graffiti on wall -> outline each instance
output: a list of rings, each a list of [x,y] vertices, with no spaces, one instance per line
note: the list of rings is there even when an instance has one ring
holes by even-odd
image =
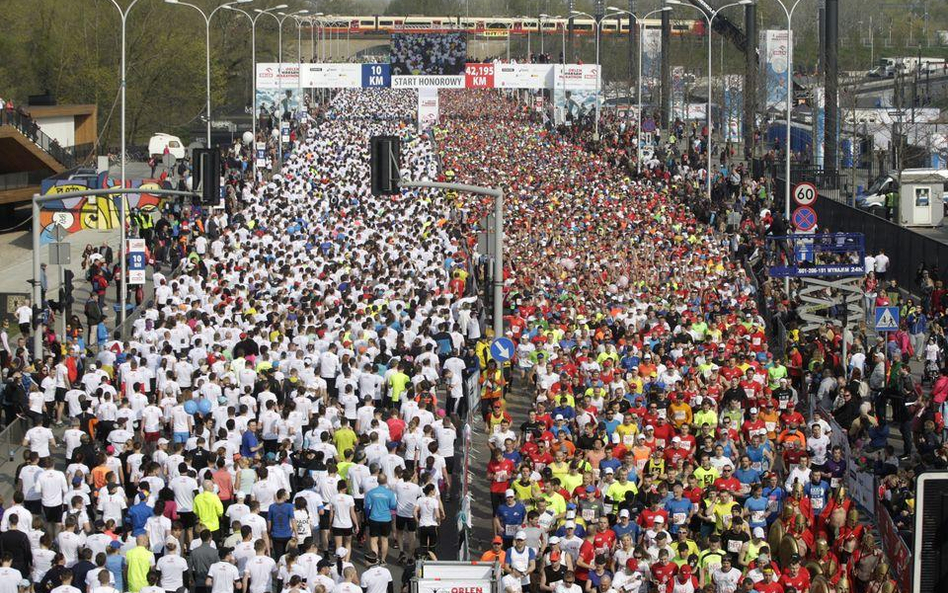
[[[53,238],[52,232],[54,225],[62,226],[67,232],[72,233],[84,230],[109,230],[118,228],[121,195],[105,195],[74,198],[67,198],[45,204],[41,215],[42,243],[52,242]],[[147,190],[164,189],[173,189],[171,183],[165,180],[147,179],[128,180],[128,187],[141,189],[142,193],[128,194],[124,195],[127,213],[131,213],[134,208],[147,212],[162,209],[167,198],[149,194]],[[43,191],[45,196],[106,187],[116,188],[121,186],[120,180],[113,180],[103,175],[92,183],[87,180],[60,180]]]

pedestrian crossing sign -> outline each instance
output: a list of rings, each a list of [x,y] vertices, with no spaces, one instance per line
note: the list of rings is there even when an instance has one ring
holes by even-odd
[[[875,328],[877,332],[886,332],[897,331],[899,328],[899,307],[876,307],[875,312]]]

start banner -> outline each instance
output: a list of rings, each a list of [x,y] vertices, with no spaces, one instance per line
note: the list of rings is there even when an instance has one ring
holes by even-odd
[[[371,64],[325,63],[310,64],[284,63],[257,63],[256,84],[257,89],[334,88],[368,88],[525,89],[531,90],[552,89],[567,91],[594,91],[599,87],[600,68],[593,64],[513,64],[489,63],[467,63],[463,75],[392,75],[390,64],[376,63]]]

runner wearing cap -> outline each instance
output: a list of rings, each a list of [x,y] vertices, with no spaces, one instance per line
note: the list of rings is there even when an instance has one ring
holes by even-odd
[[[514,545],[506,549],[504,560],[503,570],[508,574],[519,579],[522,588],[526,590],[530,590],[531,576],[536,569],[536,565],[537,551],[526,546],[526,534],[522,531],[517,531],[514,536]]]

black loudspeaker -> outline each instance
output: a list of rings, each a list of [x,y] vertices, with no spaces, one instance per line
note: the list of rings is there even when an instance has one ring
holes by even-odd
[[[196,186],[194,191],[199,191],[201,195],[200,200],[201,204],[207,206],[219,206],[221,199],[221,188],[220,181],[222,172],[219,148],[215,146],[209,149],[198,148],[192,149],[192,155],[194,167],[193,180],[200,184],[200,190]]]
[[[388,195],[396,195],[400,193],[399,180],[400,138],[396,136],[375,136],[370,139],[371,192],[374,196]]]

